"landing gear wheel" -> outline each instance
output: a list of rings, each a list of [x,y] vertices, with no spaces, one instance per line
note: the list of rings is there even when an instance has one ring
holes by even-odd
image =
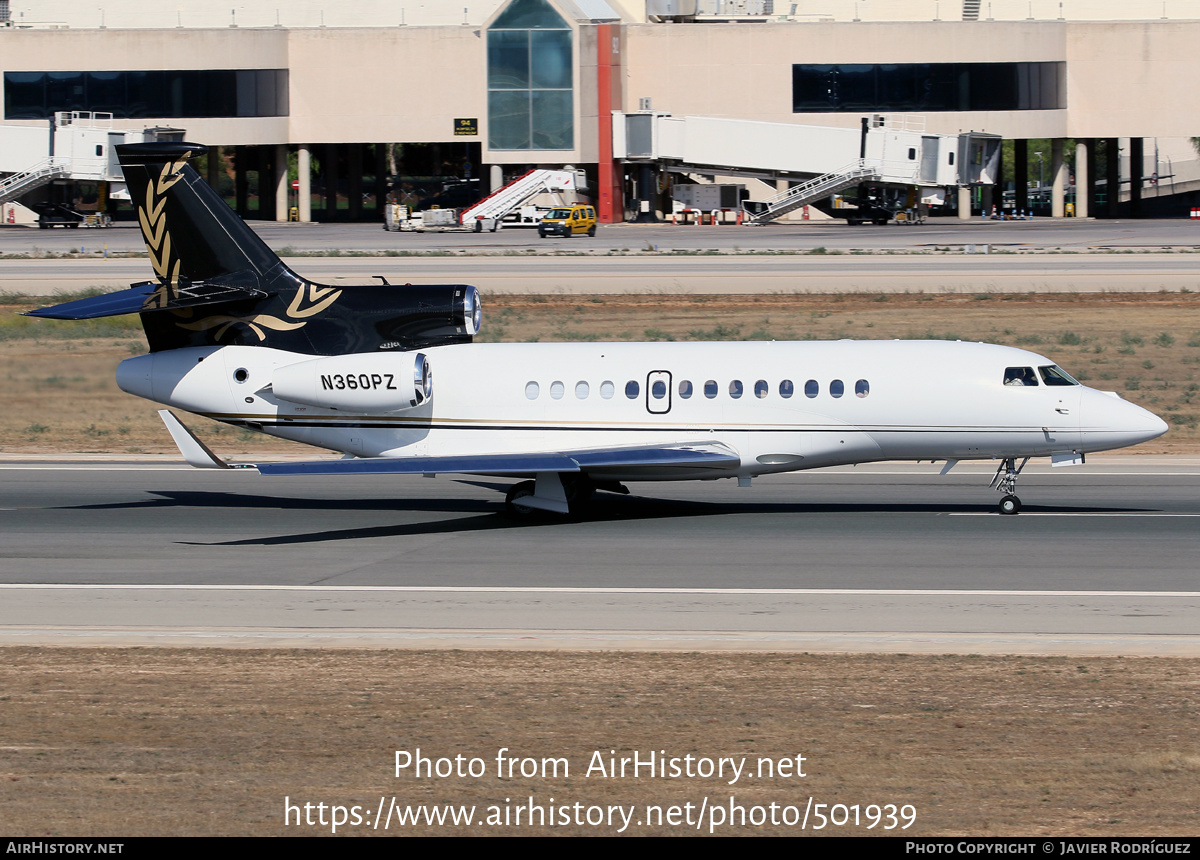
[[[1015,515],[1019,513],[1021,508],[1021,504],[1020,500],[1017,496],[1010,494],[1003,496],[999,504],[999,513],[1003,515]]]
[[[506,496],[506,509],[511,514],[522,517],[527,517],[534,513],[536,509],[530,506],[522,504],[521,499],[535,495],[535,482],[531,480],[518,483],[511,487]]]

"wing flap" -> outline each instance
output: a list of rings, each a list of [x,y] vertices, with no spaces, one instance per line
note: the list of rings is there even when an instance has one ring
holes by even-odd
[[[414,474],[476,474],[498,476],[530,476],[547,472],[565,473],[592,472],[605,476],[611,474],[670,477],[675,470],[701,470],[728,471],[736,468],[741,460],[735,451],[720,442],[690,445],[628,447],[526,454],[489,454],[421,457],[379,458],[259,464],[256,468],[265,475]]]
[[[263,475],[308,475],[375,474],[423,474],[450,473],[500,475],[533,475],[539,472],[579,472],[579,466],[567,456],[552,454],[491,454],[435,457],[373,458],[285,463],[258,464],[257,468]]]

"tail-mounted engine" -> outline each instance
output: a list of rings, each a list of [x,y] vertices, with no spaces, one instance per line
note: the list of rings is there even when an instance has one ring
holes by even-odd
[[[300,362],[276,369],[272,375],[271,390],[276,398],[298,404],[359,413],[392,413],[414,408],[430,400],[432,393],[432,379],[428,357],[422,353],[399,352],[359,354],[329,357]]]

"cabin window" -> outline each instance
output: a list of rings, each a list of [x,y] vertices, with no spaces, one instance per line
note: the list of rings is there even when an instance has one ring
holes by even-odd
[[[840,380],[833,380],[830,384],[830,393],[832,397],[839,398],[843,396],[844,392],[844,383]]]
[[[779,387],[779,393],[782,398],[786,399],[792,397],[794,393],[794,385],[792,381],[785,379],[780,382]]]
[[[755,383],[754,392],[757,398],[762,399],[766,397],[769,391],[768,383],[764,380],[759,380]]]
[[[863,379],[859,379],[855,384],[855,393],[858,398],[865,398],[869,393],[870,389],[869,382]]]
[[[705,382],[704,393],[706,398],[711,399],[715,398],[718,393],[718,383],[714,380],[709,380]]]
[[[1059,367],[1055,366],[1040,366],[1039,369],[1043,382],[1048,386],[1061,386],[1080,385],[1077,381]]]
[[[688,399],[692,396],[693,390],[693,386],[691,382],[687,380],[684,380],[679,383],[679,396],[683,399]]]
[[[734,399],[739,399],[743,393],[743,383],[739,380],[732,380],[729,385],[729,394]]]
[[[1020,387],[1023,386],[1037,386],[1038,383],[1032,367],[1010,367],[1005,369],[1004,376],[1004,385]]]
[[[653,382],[651,388],[651,396],[655,399],[660,400],[666,397],[667,393],[667,387],[666,382],[660,379]]]
[[[640,389],[639,382],[632,380],[625,385],[625,396],[630,399],[636,399],[639,395]]]
[[[585,381],[580,381],[576,383],[575,390],[575,396],[581,400],[585,399],[589,396],[590,390],[589,384]]]
[[[614,396],[615,390],[614,382],[605,380],[607,381],[602,382],[600,388],[600,394],[603,399],[610,399]]]
[[[805,395],[809,398],[816,398],[819,392],[819,385],[817,381],[810,379],[805,384]]]
[[[550,387],[550,396],[556,400],[562,399],[565,390],[564,385],[561,381],[553,381]]]
[[[535,400],[539,397],[540,389],[539,384],[535,381],[528,381],[525,387],[525,396],[530,400]]]

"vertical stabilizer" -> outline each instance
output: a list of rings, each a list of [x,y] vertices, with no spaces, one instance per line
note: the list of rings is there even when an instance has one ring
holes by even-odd
[[[208,148],[196,144],[171,142],[121,145],[117,151],[154,271],[167,300],[180,285],[215,282],[274,292],[281,286],[295,286],[299,280],[188,163],[190,158],[206,153]]]

